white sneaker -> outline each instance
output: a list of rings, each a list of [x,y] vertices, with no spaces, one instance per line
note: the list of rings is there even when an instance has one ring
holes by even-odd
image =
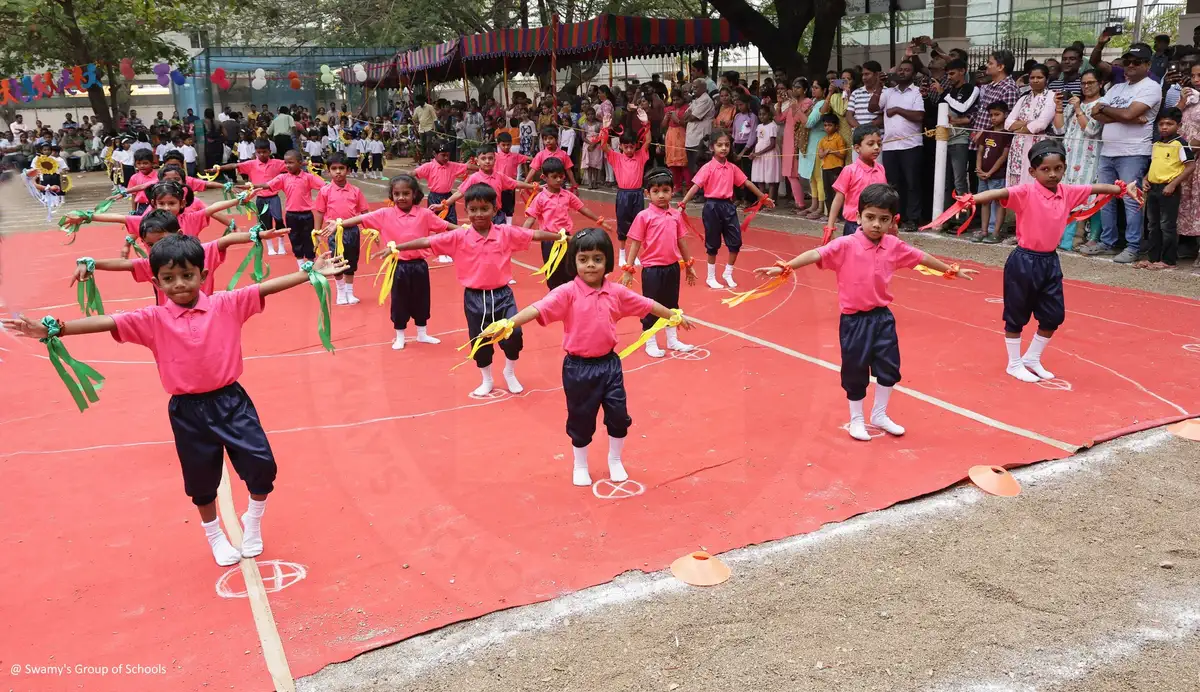
[[[871,424],[894,436],[903,436],[906,432],[905,428],[892,421],[885,413],[878,415],[873,415],[871,419]]]
[[[660,348],[655,340],[649,340],[645,346],[645,351],[648,356],[652,358],[661,358],[665,356],[665,352]]]
[[[848,431],[851,437],[857,440],[864,441],[870,441],[870,436],[865,426],[865,422],[862,420],[852,420],[848,427]]]
[[[626,481],[629,477],[624,467],[621,460],[615,460],[611,459],[608,461],[609,469],[609,480],[616,482]]]
[[[1028,370],[1023,363],[1019,363],[1006,368],[1006,373],[1019,380],[1026,383],[1035,383],[1039,381],[1039,377]]]

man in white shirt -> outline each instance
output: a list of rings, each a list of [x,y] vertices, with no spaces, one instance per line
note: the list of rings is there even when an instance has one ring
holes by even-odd
[[[882,154],[885,171],[889,184],[896,188],[901,198],[901,231],[915,232],[921,215],[921,200],[920,196],[923,160],[922,141],[922,123],[925,114],[923,97],[919,88],[913,85],[914,66],[906,59],[897,66],[894,74],[897,86],[887,88],[872,95],[870,103],[871,111],[882,111],[884,116],[884,141]]]
[[[689,169],[693,175],[697,172],[705,156],[704,145],[704,139],[711,134],[715,109],[715,105],[708,93],[705,79],[694,79],[690,85],[693,97],[684,117],[686,121],[685,142]]]
[[[1092,116],[1104,125],[1098,175],[1100,184],[1111,184],[1119,179],[1131,185],[1141,185],[1150,163],[1152,148],[1152,135],[1162,98],[1161,85],[1148,77],[1153,52],[1145,43],[1135,43],[1121,56],[1126,82],[1114,85],[1093,109]],[[1114,257],[1114,262],[1125,264],[1135,262],[1141,245],[1143,224],[1141,206],[1127,195],[1123,200],[1126,222],[1126,248]],[[1100,243],[1091,242],[1079,249],[1083,255],[1114,255],[1118,236],[1116,200],[1112,200],[1101,211],[1102,233]]]
[[[17,114],[14,120],[10,125],[10,130],[14,140],[18,140],[21,133],[27,132],[27,128],[23,121],[23,115]]]

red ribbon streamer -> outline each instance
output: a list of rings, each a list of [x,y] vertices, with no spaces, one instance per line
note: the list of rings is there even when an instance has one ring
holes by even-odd
[[[969,194],[960,195],[953,195],[956,202],[947,209],[939,216],[928,224],[920,228],[920,230],[927,230],[941,226],[946,223],[964,209],[970,209],[970,214],[967,219],[957,230],[956,235],[961,235],[967,228],[974,217],[976,212],[976,207],[973,195]]]
[[[820,245],[822,246],[827,245],[831,241],[833,234],[837,229],[833,226],[828,226],[824,226],[822,239]]]
[[[693,233],[702,240],[704,240],[704,235],[695,228],[686,212],[686,208],[680,206],[679,208],[681,219],[688,228]]]
[[[745,210],[746,215],[744,220],[741,225],[741,231],[744,235],[748,231],[751,221],[755,218],[763,206],[764,202],[767,198],[765,197],[750,207]]]

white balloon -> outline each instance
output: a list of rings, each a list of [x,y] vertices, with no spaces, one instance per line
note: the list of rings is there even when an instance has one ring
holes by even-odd
[[[259,90],[266,88],[267,83],[265,78],[260,78],[256,77],[256,78],[252,80],[251,85],[252,89]]]
[[[335,82],[335,77],[333,73],[329,72],[325,72],[320,75],[321,82],[325,84],[331,84]]]
[[[259,68],[254,71],[254,78],[257,80],[265,79],[266,72],[264,68]]]
[[[331,72],[331,68],[326,64],[322,64],[319,69],[321,74],[329,73]]]

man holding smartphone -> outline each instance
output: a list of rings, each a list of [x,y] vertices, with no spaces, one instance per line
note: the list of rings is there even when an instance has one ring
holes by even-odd
[[[1048,89],[1057,93],[1063,94],[1065,99],[1071,96],[1080,96],[1082,92],[1080,81],[1083,52],[1082,48],[1076,45],[1072,45],[1064,49],[1061,56],[1061,71],[1058,77],[1049,83]]]

